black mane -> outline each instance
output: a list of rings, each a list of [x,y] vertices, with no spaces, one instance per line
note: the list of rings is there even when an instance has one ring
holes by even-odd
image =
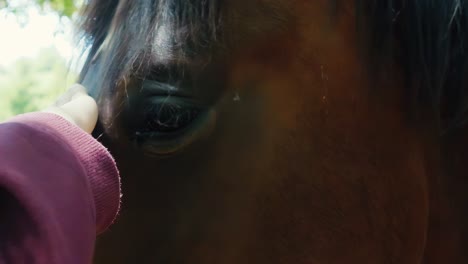
[[[439,126],[442,131],[447,131],[464,124],[467,118],[468,102],[467,72],[468,54],[466,49],[468,42],[468,1],[462,0],[448,0],[438,1],[416,0],[407,1],[403,0],[358,0],[358,6],[360,23],[367,33],[364,37],[367,41],[368,54],[372,64],[377,65],[390,58],[394,62],[403,70],[406,81],[406,92],[411,113],[417,113],[420,108],[430,108],[435,116],[439,121]]]

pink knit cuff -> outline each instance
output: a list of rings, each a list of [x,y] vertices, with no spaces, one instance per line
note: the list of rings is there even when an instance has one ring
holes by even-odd
[[[114,221],[119,211],[121,194],[120,183],[120,177],[114,159],[106,148],[95,139],[75,125],[58,115],[50,113],[36,112],[13,117],[9,122],[18,122],[32,126],[39,129],[51,128],[56,135],[62,137],[71,147],[75,152],[86,172],[94,198],[96,217],[96,229],[98,234],[104,232]]]

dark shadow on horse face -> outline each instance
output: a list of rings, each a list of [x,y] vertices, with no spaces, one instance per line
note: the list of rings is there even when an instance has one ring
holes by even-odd
[[[114,4],[95,1],[94,15],[101,13],[94,27],[87,25],[96,40],[86,67],[84,82],[98,98],[101,110],[100,127],[96,133],[115,155],[122,174],[123,188],[123,208],[119,220],[99,241],[96,253],[96,263],[394,263],[419,263],[423,257],[428,225],[428,177],[425,152],[432,135],[420,132],[432,124],[414,125],[407,116],[402,71],[392,64],[379,65],[385,70],[372,71],[362,55],[357,32],[356,6],[348,0],[337,5],[331,1],[254,0],[250,1],[164,1],[118,1]],[[138,30],[140,16],[148,19],[149,27]]]

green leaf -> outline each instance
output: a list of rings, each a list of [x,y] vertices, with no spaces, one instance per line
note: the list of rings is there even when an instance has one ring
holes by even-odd
[[[16,14],[25,14],[25,12],[32,4],[36,4],[44,10],[45,9],[50,8],[59,15],[62,16],[71,18],[74,13],[78,10],[78,6],[84,1],[80,0],[29,0],[22,4],[18,5],[18,2],[10,0],[0,0],[0,9],[5,9],[9,12]]]

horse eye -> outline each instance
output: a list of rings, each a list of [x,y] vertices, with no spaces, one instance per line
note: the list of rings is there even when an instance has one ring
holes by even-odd
[[[144,153],[151,155],[166,155],[175,153],[189,145],[210,131],[216,119],[215,111],[206,106],[202,106],[195,101],[188,98],[172,96],[152,96],[142,101],[140,107],[133,110],[127,118],[130,125],[130,140],[139,148],[143,149]]]
[[[174,133],[187,128],[198,115],[201,110],[195,107],[189,107],[171,103],[164,102],[159,104],[154,105],[145,115],[144,121],[144,126],[138,133]]]

